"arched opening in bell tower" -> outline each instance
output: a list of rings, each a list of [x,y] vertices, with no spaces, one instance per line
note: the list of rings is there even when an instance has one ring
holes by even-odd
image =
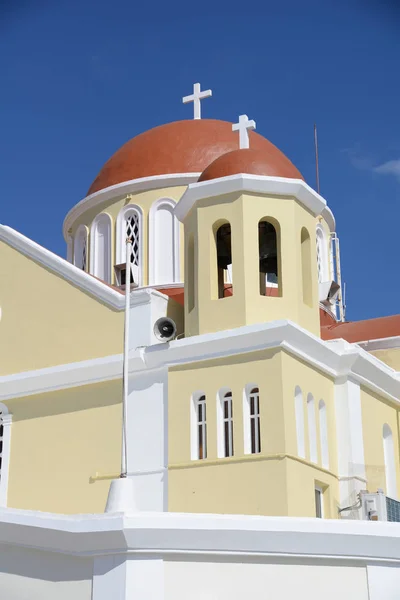
[[[218,293],[217,297],[220,299],[233,295],[232,266],[231,226],[229,222],[222,223],[218,223],[216,227],[214,225],[216,248],[217,270],[217,279]]]
[[[278,294],[279,296],[280,284],[279,260],[277,228],[268,220],[264,218],[259,221],[258,226],[259,256],[259,277],[260,295],[269,295],[267,290],[273,287],[278,288]]]

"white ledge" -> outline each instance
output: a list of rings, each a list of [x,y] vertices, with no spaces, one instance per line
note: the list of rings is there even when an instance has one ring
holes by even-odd
[[[0,543],[81,556],[124,553],[135,553],[164,556],[181,554],[204,555],[221,555],[310,558],[331,558],[347,562],[368,562],[372,560],[389,564],[400,563],[400,529],[398,524],[382,522],[327,520],[321,519],[232,515],[165,513],[138,513],[130,515],[78,515],[68,516],[11,509],[0,509]]]
[[[88,293],[98,300],[119,311],[123,311],[125,304],[125,298],[123,294],[62,258],[41,246],[35,242],[18,232],[8,226],[0,225],[0,239],[26,256],[30,258],[76,286],[83,291]],[[150,302],[152,296],[166,297],[165,295],[151,288],[140,288],[135,290],[131,293],[130,302],[131,307]]]
[[[131,376],[176,365],[215,359],[225,356],[238,355],[265,349],[281,349],[305,361],[324,373],[335,379],[350,377],[365,386],[372,391],[381,395],[398,407],[400,403],[400,383],[399,374],[384,363],[358,346],[342,340],[324,341],[290,321],[282,320],[268,323],[262,323],[210,334],[205,334],[177,340],[169,343],[161,343],[131,351],[129,357],[129,371]],[[122,355],[114,355],[108,357],[90,360],[33,371],[0,377],[0,401],[23,396],[120,378],[122,371]]]
[[[291,179],[287,178],[242,174],[235,175],[218,178],[210,181],[198,182],[190,184],[180,200],[176,205],[174,210],[176,217],[183,222],[187,215],[198,200],[205,198],[210,198],[236,192],[247,193],[256,193],[268,195],[280,196],[284,198],[290,198],[294,197],[308,209],[315,216],[321,215],[326,206],[326,201],[301,179]]]
[[[79,202],[70,210],[65,218],[63,225],[63,232],[64,238],[67,242],[68,231],[76,220],[86,211],[95,207],[116,197],[131,193],[136,193],[153,189],[181,186],[185,186],[197,180],[201,172],[195,172],[193,173],[162,174],[160,175],[134,179],[110,186],[87,196]]]

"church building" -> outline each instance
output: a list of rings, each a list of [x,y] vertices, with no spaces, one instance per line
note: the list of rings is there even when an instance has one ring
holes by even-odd
[[[242,114],[237,123],[201,118],[200,102],[212,94],[196,85],[184,102],[194,102],[194,118],[160,125],[129,140],[104,165],[83,197],[66,215],[63,228],[67,259],[61,258],[5,224],[0,226],[1,307],[0,383],[0,578],[11,591],[5,598],[69,598],[74,593],[75,600],[118,598],[234,598],[239,581],[227,587],[221,583],[226,563],[199,574],[189,553],[206,552],[201,533],[210,528],[218,541],[228,539],[227,527],[235,529],[238,546],[212,551],[237,555],[232,572],[247,564],[243,580],[255,583],[242,589],[259,594],[264,577],[271,577],[284,600],[292,597],[288,585],[303,586],[306,599],[351,597],[355,600],[394,600],[400,577],[391,568],[400,562],[398,526],[388,522],[400,520],[400,315],[356,322],[346,322],[341,279],[339,238],[332,206],[306,182],[292,161],[255,129],[256,123]],[[147,519],[145,530],[165,531],[168,516],[179,540],[189,518],[194,544],[176,552],[167,568],[160,556],[142,566],[125,561],[123,583],[114,583],[117,570],[99,562],[90,576],[72,577],[75,587],[60,587],[54,596],[43,584],[49,574],[34,576],[38,596],[17,596],[27,582],[25,572],[11,579],[4,547],[42,547],[41,551],[70,557],[54,565],[54,573],[75,572],[76,552],[90,552],[68,540],[79,528],[84,514],[91,515],[86,535],[99,540],[113,517],[105,511],[111,482],[121,476],[121,455],[125,456],[127,478],[133,481],[135,504],[131,512]],[[318,572],[328,589],[325,596],[313,592],[299,562],[293,574],[287,558],[261,572],[262,555],[299,553],[303,538],[308,555],[337,557]],[[126,424],[122,412],[125,296],[129,295]],[[366,566],[362,541],[375,531],[374,564]],[[20,542],[37,530],[42,541],[52,529],[57,550],[36,541]],[[137,592],[135,576],[145,568],[151,592]],[[283,550],[276,523],[291,536]],[[197,576],[202,593],[187,594]],[[336,533],[341,550],[326,549]],[[171,334],[163,338],[160,321],[171,326]],[[350,547],[353,563],[340,570]],[[192,566],[179,571],[183,554]]]

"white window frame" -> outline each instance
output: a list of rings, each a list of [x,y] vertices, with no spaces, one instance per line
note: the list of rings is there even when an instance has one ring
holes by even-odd
[[[12,415],[4,404],[0,404],[0,421],[3,427],[3,433],[1,438],[2,444],[1,457],[0,482],[0,507],[7,507],[8,499],[9,466],[10,464],[11,434]]]
[[[233,419],[233,398],[231,389],[227,388],[222,388],[217,395],[217,425],[218,429],[217,444],[217,452],[219,458],[227,458],[234,455]],[[228,403],[228,417],[225,416],[225,404]]]
[[[316,514],[316,518],[324,518],[324,491],[322,487],[315,484],[314,489],[315,508]],[[319,499],[320,517],[317,516],[317,501],[316,503],[317,492]]]
[[[328,240],[324,229],[321,224],[318,224],[316,228],[316,245],[317,257],[318,279],[318,283],[329,281],[330,277],[329,274],[329,263],[328,244]]]
[[[300,386],[296,386],[295,391],[295,418],[296,424],[297,446],[297,452],[298,456],[304,459],[306,458],[305,429],[304,408],[304,400],[302,391]]]
[[[108,213],[103,212],[96,216],[96,217],[92,223],[90,233],[90,273],[99,278],[98,269],[101,259],[105,260],[105,277],[104,281],[111,284],[112,256],[112,243],[111,239],[112,235],[112,219]],[[108,230],[108,234],[106,239],[105,252],[104,258],[100,256],[97,246],[98,225],[102,221],[107,224]]]
[[[205,392],[197,392],[192,396],[191,405],[191,460],[205,460],[207,457],[207,400]],[[203,442],[203,456],[200,458],[200,437],[199,435],[200,429],[201,427]],[[199,407],[200,403],[203,407],[203,412],[204,418],[199,421]]]
[[[392,429],[386,422],[383,426],[383,447],[385,468],[386,490],[386,495],[396,500],[398,496],[397,490],[396,467],[395,452]]]
[[[328,419],[326,403],[323,399],[320,399],[318,407],[319,421],[320,447],[321,464],[324,469],[329,469],[329,446],[328,423]]]
[[[88,244],[89,236],[89,230],[85,225],[81,224],[77,229],[74,237],[73,244],[73,264],[82,270],[87,271],[89,262],[89,242]],[[85,246],[86,252],[85,263],[84,268],[82,267],[83,253],[83,249]]]
[[[173,199],[163,197],[154,202],[151,207],[149,213],[149,285],[159,284],[160,282],[156,280],[156,244],[157,240],[156,231],[156,217],[157,211],[164,206],[168,206],[171,210],[173,217],[173,248],[174,256],[172,257],[173,265],[173,281],[167,283],[181,283],[180,266],[180,224],[174,213],[176,203]]]
[[[261,454],[261,425],[260,402],[260,387],[256,382],[245,386],[243,397],[243,413],[244,435],[244,453],[249,455],[254,454]],[[251,403],[252,389],[258,389],[258,394],[253,394],[258,396],[257,404],[258,409],[253,416],[251,413]],[[256,433],[254,442],[256,452],[252,452],[253,445],[252,430],[252,419],[255,423],[254,430]]]
[[[137,204],[128,204],[122,208],[117,217],[116,224],[116,264],[121,264],[126,263],[126,222],[130,212],[136,213],[138,217],[138,226],[139,236],[138,253],[139,251],[137,270],[137,282],[135,278],[135,282],[139,287],[144,285],[143,282],[144,278],[143,274],[144,256],[143,223],[143,211]],[[132,269],[134,276],[135,277],[134,269]]]
[[[309,457],[310,461],[317,464],[318,462],[317,433],[315,403],[313,395],[310,392],[307,397],[307,406],[308,426],[309,448]]]

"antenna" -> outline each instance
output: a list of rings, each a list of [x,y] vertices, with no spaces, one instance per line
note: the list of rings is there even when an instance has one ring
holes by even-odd
[[[319,169],[319,160],[318,145],[317,130],[317,126],[314,122],[314,138],[315,148],[316,168],[316,184],[318,195],[320,192]]]

